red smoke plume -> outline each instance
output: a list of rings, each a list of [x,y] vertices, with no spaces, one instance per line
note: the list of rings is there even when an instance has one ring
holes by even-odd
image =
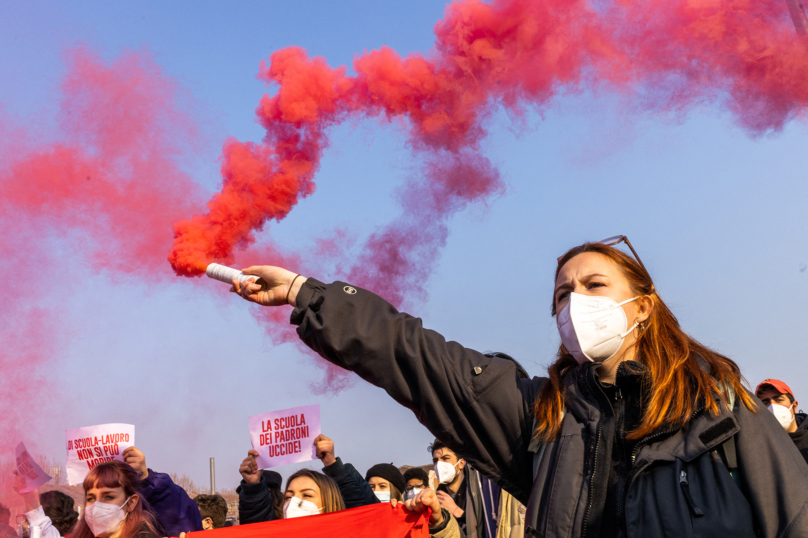
[[[109,268],[117,274],[148,275],[148,279],[172,277],[165,263],[165,252],[170,248],[172,223],[202,205],[197,185],[176,165],[177,157],[188,154],[196,135],[191,123],[177,106],[177,90],[144,54],[126,53],[109,65],[85,48],[69,54],[67,75],[61,87],[62,97],[54,131],[45,137],[29,135],[0,119],[3,160],[0,172],[0,270],[6,277],[0,283],[0,454],[13,454],[15,445],[25,436],[32,437],[58,394],[48,381],[53,373],[46,367],[60,345],[69,308],[71,283],[66,278],[66,259],[95,272]],[[15,502],[19,497],[0,490],[0,495]]]
[[[283,220],[300,198],[314,192],[314,177],[327,142],[327,128],[349,118],[374,117],[408,119],[410,146],[424,157],[426,174],[401,194],[402,216],[369,238],[359,262],[347,274],[352,281],[378,291],[396,304],[401,304],[403,288],[422,294],[421,283],[446,237],[446,218],[472,201],[483,201],[503,188],[497,174],[487,159],[476,153],[486,116],[499,105],[519,116],[526,108],[545,109],[559,92],[612,91],[626,98],[637,110],[679,114],[703,103],[717,103],[731,112],[740,125],[754,135],[779,130],[788,120],[805,114],[808,97],[808,53],[796,35],[784,0],[681,0],[669,2],[550,0],[501,0],[490,3],[466,0],[449,4],[444,18],[435,25],[436,43],[428,55],[414,53],[403,58],[387,47],[357,56],[353,64],[356,75],[348,76],[344,67],[330,68],[323,58],[309,58],[301,48],[291,47],[271,54],[269,65],[261,65],[260,78],[278,87],[274,95],[264,95],[256,112],[267,133],[262,144],[227,143],[224,154],[222,191],[208,203],[209,213],[175,224],[175,241],[169,259],[178,275],[200,275],[210,261],[234,262],[234,251],[250,244],[267,220]]]

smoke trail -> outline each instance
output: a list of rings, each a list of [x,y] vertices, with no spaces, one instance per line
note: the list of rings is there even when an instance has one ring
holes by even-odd
[[[3,160],[0,179],[0,271],[7,277],[0,281],[0,431],[0,454],[13,454],[15,445],[25,436],[36,437],[38,428],[53,426],[43,419],[58,401],[60,412],[70,401],[48,381],[53,374],[47,370],[69,328],[66,312],[71,295],[71,280],[65,274],[68,259],[93,272],[109,270],[115,275],[130,275],[167,280],[172,274],[165,264],[165,251],[171,246],[169,231],[174,220],[202,205],[199,189],[177,164],[193,147],[196,134],[192,123],[178,107],[178,88],[161,74],[146,54],[126,53],[109,65],[87,49],[77,49],[68,55],[68,72],[61,86],[62,97],[55,125],[47,140],[11,127],[9,120],[1,124]],[[2,503],[16,505],[20,499],[7,488],[0,492]],[[30,285],[34,274],[38,285]]]
[[[443,19],[435,25],[436,44],[428,54],[400,55],[386,47],[357,56],[352,65],[356,75],[349,76],[345,67],[330,68],[324,58],[309,58],[304,50],[293,46],[276,52],[260,68],[260,78],[278,87],[274,95],[264,95],[256,112],[267,133],[261,145],[229,141],[224,150],[223,190],[208,203],[208,213],[175,224],[175,244],[168,257],[177,275],[200,275],[211,261],[233,263],[235,250],[249,246],[268,220],[283,220],[300,198],[312,194],[329,127],[352,118],[406,119],[409,123],[408,145],[425,164],[423,178],[415,178],[399,195],[402,214],[368,239],[356,264],[344,272],[348,279],[378,292],[396,305],[424,298],[423,286],[446,239],[448,218],[471,202],[484,202],[504,190],[497,173],[488,160],[477,153],[485,119],[499,106],[518,119],[527,109],[546,110],[560,92],[612,92],[625,100],[638,113],[682,114],[702,104],[715,104],[733,114],[736,122],[754,137],[781,129],[791,119],[805,116],[808,99],[808,54],[796,35],[783,0],[680,0],[672,2],[620,0],[590,3],[579,0],[500,0],[489,3],[467,0],[450,3]],[[286,322],[284,314],[262,312],[258,315],[280,342],[290,339],[277,329]],[[338,385],[343,374],[333,369],[326,375]],[[263,261],[281,264],[268,254]]]
[[[411,54],[403,58],[387,47],[358,56],[353,63],[356,76],[347,76],[345,67],[331,69],[322,58],[310,59],[302,49],[292,47],[275,52],[259,72],[261,78],[278,86],[276,94],[264,96],[256,112],[267,133],[262,144],[227,143],[224,153],[222,192],[208,203],[209,213],[175,225],[175,243],[169,258],[178,275],[199,275],[211,260],[232,263],[234,250],[252,242],[254,233],[269,220],[283,220],[299,199],[314,192],[313,180],[327,142],[326,128],[350,117],[408,118],[410,146],[428,159],[464,164],[448,176],[468,175],[478,188],[467,201],[483,200],[502,189],[495,172],[482,156],[469,160],[485,132],[482,123],[495,106],[503,106],[519,116],[526,107],[546,108],[560,91],[579,92],[603,87],[630,98],[644,111],[683,112],[701,103],[716,101],[734,114],[738,123],[754,135],[781,129],[790,118],[804,115],[808,91],[806,54],[788,19],[786,5],[780,0],[687,0],[676,2],[603,2],[592,4],[576,0],[503,0],[489,4],[470,0],[452,3],[435,27],[436,45],[428,55]],[[370,239],[366,260],[374,259],[377,248],[405,263],[407,253],[418,249],[404,238],[400,223]],[[425,216],[434,233],[424,233],[417,243],[432,253],[445,237],[439,226],[453,210],[440,210]],[[440,197],[444,187],[437,176],[419,186]],[[446,194],[435,207],[453,206],[451,194]],[[376,271],[356,268],[352,275],[368,275]],[[419,254],[409,267],[421,266],[425,256]],[[413,217],[411,203],[401,218]]]

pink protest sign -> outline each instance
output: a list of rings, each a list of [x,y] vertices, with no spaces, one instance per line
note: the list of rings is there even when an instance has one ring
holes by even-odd
[[[313,444],[314,440],[320,433],[320,405],[311,405],[282,410],[249,417],[250,436],[253,449],[260,453],[256,460],[260,469],[295,463],[309,461],[316,458],[316,452]]]
[[[15,451],[16,457],[17,474],[25,478],[26,483],[25,488],[21,490],[21,494],[33,491],[42,485],[48,482],[51,478],[34,460],[30,454],[26,449],[22,441],[17,446]]]
[[[81,484],[89,471],[98,464],[114,460],[123,461],[122,453],[127,448],[134,445],[134,426],[127,424],[106,424],[66,430],[67,458],[66,468],[69,485]]]

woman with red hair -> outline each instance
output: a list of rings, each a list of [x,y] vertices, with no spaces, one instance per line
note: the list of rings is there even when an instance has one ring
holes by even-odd
[[[681,329],[626,237],[620,236],[572,248],[558,259],[550,300],[562,343],[546,377],[521,378],[513,361],[481,354],[423,328],[420,319],[401,313],[375,294],[342,282],[327,284],[272,266],[250,267],[243,272],[261,279],[231,288],[247,300],[267,306],[293,305],[292,319],[302,340],[327,360],[386,390],[399,403],[409,408],[438,439],[526,506],[525,534],[544,538],[728,536],[735,538],[808,537],[808,466],[778,423],[744,387],[736,363],[696,341]],[[501,299],[533,306],[538,286],[532,278],[524,278],[522,294]],[[468,290],[482,301],[497,300],[496,280]],[[624,242],[634,256],[615,247]]]
[[[161,534],[154,516],[149,510],[140,494],[141,482],[139,475],[130,465],[116,460],[98,465],[92,469],[83,482],[85,497],[85,504],[82,516],[75,528],[72,538],[159,538]]]

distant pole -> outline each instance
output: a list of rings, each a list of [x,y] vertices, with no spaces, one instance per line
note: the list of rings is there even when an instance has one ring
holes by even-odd
[[[808,39],[808,18],[804,10],[801,0],[785,0],[788,6],[791,17],[798,35],[804,39]]]
[[[211,457],[210,460],[210,491],[211,495],[215,494],[215,461],[213,457]]]

